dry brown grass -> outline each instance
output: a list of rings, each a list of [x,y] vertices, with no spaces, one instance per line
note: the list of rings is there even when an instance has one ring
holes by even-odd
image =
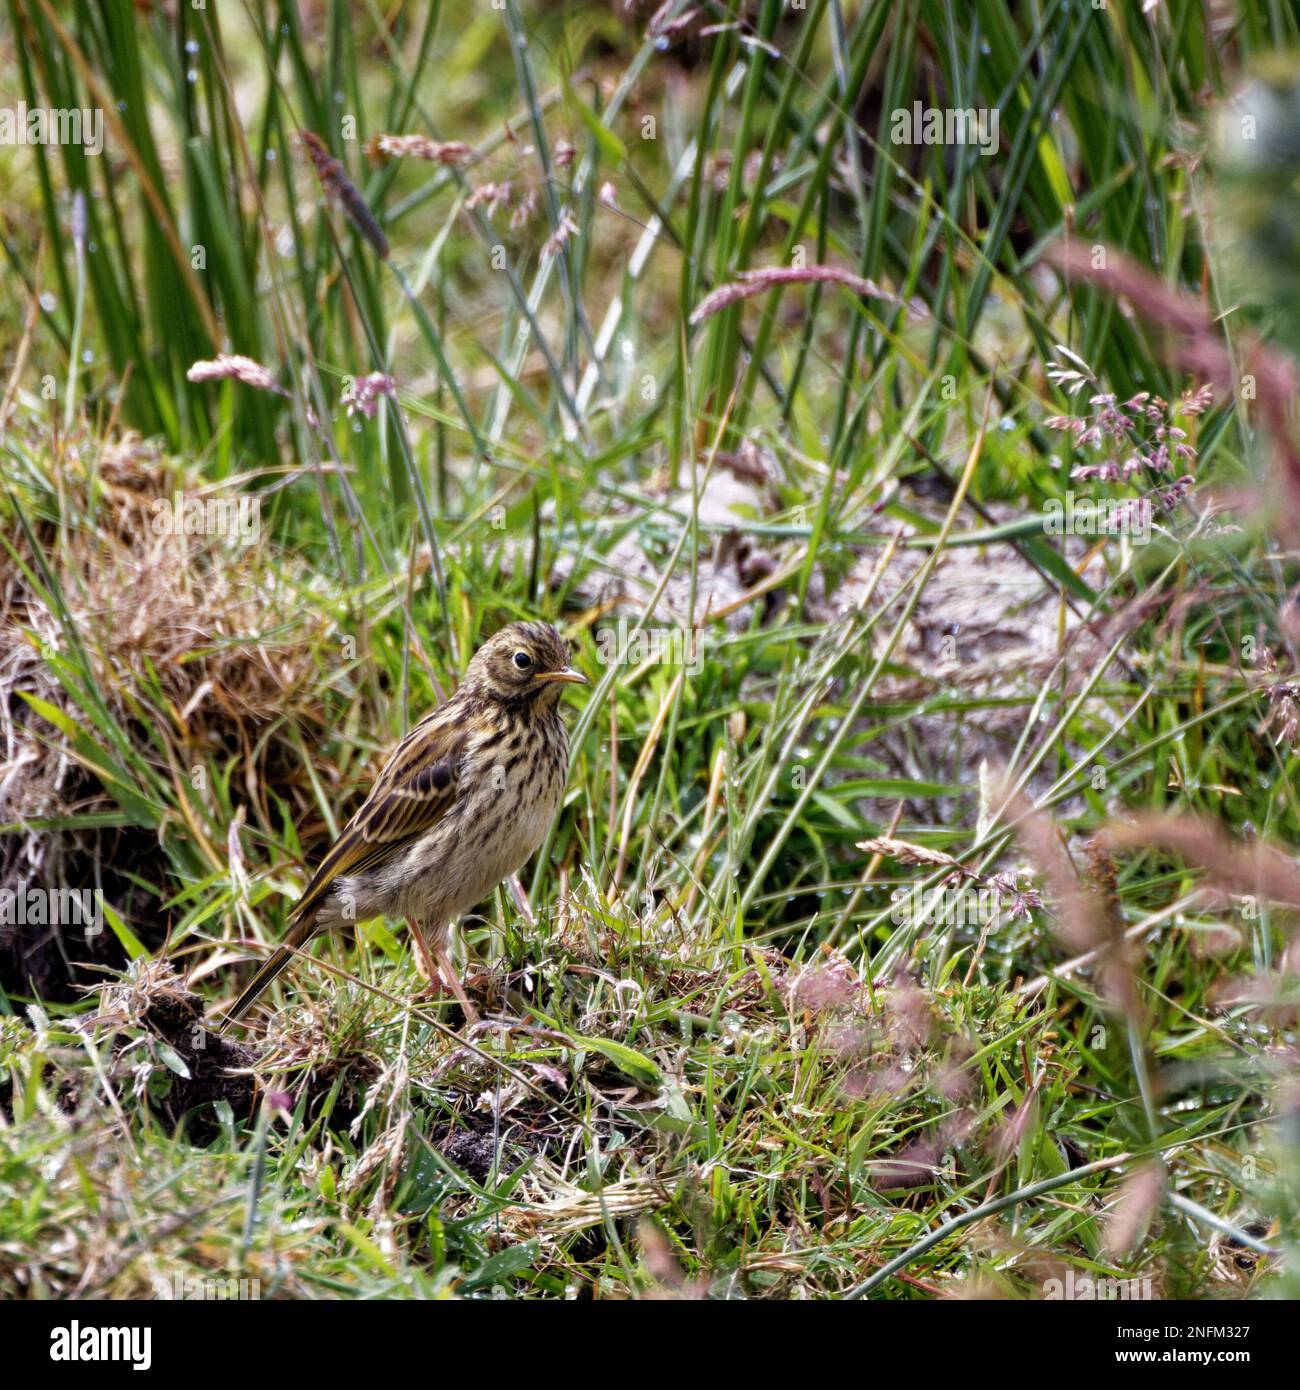
[[[0,555],[0,821],[22,828],[0,838],[0,888],[72,885],[121,889],[146,939],[159,937],[156,900],[129,885],[120,870],[159,884],[166,879],[161,844],[178,827],[165,823],[86,826],[84,817],[118,811],[113,781],[95,753],[108,739],[88,710],[116,726],[157,777],[178,789],[176,804],[193,810],[184,829],[213,864],[225,864],[224,836],[208,830],[213,771],[238,763],[229,793],[254,823],[275,825],[269,793],[308,805],[293,717],[319,718],[319,647],[333,635],[329,615],[302,600],[307,581],[300,567],[262,546],[216,536],[176,534],[158,520],[178,490],[199,500],[236,493],[183,474],[133,434],[104,445],[87,435],[59,442],[50,499],[73,524],[58,525],[43,514],[39,492],[32,493],[28,529],[6,524],[10,547]],[[74,958],[107,959],[108,941],[66,943],[56,930],[20,942],[11,928],[0,928],[0,955],[6,979],[22,993],[30,980],[44,996],[63,994]],[[58,724],[36,711],[32,698],[58,711]]]

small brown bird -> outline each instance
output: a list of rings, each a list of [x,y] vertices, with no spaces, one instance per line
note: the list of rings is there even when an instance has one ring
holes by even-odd
[[[415,725],[390,756],[366,799],[327,854],[294,909],[284,943],[266,961],[229,1011],[226,1022],[238,1021],[291,960],[318,933],[380,916],[405,917],[411,927],[421,973],[433,983],[440,974],[473,1016],[446,955],[452,922],[528,861],[543,840],[561,802],[567,771],[568,737],[557,703],[566,683],[586,684],[586,678],[569,666],[569,647],[553,626],[543,622],[519,622],[498,631],[475,654],[455,695]]]

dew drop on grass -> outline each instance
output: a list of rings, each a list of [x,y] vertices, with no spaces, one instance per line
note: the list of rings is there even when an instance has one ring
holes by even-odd
[[[84,365],[91,365],[94,360],[94,351],[88,348],[82,351],[81,358]]]
[[[191,68],[186,71],[186,83],[193,84],[197,83],[198,77],[197,71]]]
[[[54,312],[58,302],[54,294],[47,291],[40,296],[40,306],[45,312],[50,313]]]
[[[197,54],[200,50],[200,43],[195,39],[191,38],[185,42],[185,51],[192,55]]]

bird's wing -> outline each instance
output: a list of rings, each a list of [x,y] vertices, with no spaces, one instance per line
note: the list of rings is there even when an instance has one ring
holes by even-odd
[[[401,846],[435,826],[455,803],[459,792],[459,767],[467,739],[467,726],[450,704],[442,706],[418,723],[397,746],[380,773],[365,802],[353,816],[323,860],[293,911],[295,922],[316,911],[338,876],[357,873],[387,858]]]
[[[321,905],[339,875],[356,873],[386,858],[442,819],[459,796],[459,771],[468,736],[462,712],[450,703],[439,708],[414,727],[390,756],[367,798],[326,855],[292,913],[284,941],[258,971],[227,1014],[226,1024],[237,1022],[319,929],[315,920]]]

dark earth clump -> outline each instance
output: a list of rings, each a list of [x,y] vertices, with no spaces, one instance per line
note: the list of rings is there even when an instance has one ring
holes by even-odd
[[[493,1132],[490,1124],[486,1129],[478,1130],[460,1127],[432,1140],[433,1144],[444,1157],[461,1169],[477,1183],[484,1184],[491,1177],[496,1148]],[[518,1166],[519,1158],[507,1147],[502,1152],[499,1176],[507,1174]]]
[[[258,1059],[254,1050],[211,1031],[203,1021],[201,1000],[197,995],[168,993],[152,998],[142,1018],[142,1024],[175,1051],[190,1072],[189,1078],[172,1073],[170,1086],[162,1093],[151,1098],[154,1110],[172,1127],[184,1123],[190,1140],[200,1145],[211,1142],[219,1133],[212,1106],[222,1100],[229,1104],[237,1120],[251,1112],[255,1098],[256,1080],[249,1070]]]

